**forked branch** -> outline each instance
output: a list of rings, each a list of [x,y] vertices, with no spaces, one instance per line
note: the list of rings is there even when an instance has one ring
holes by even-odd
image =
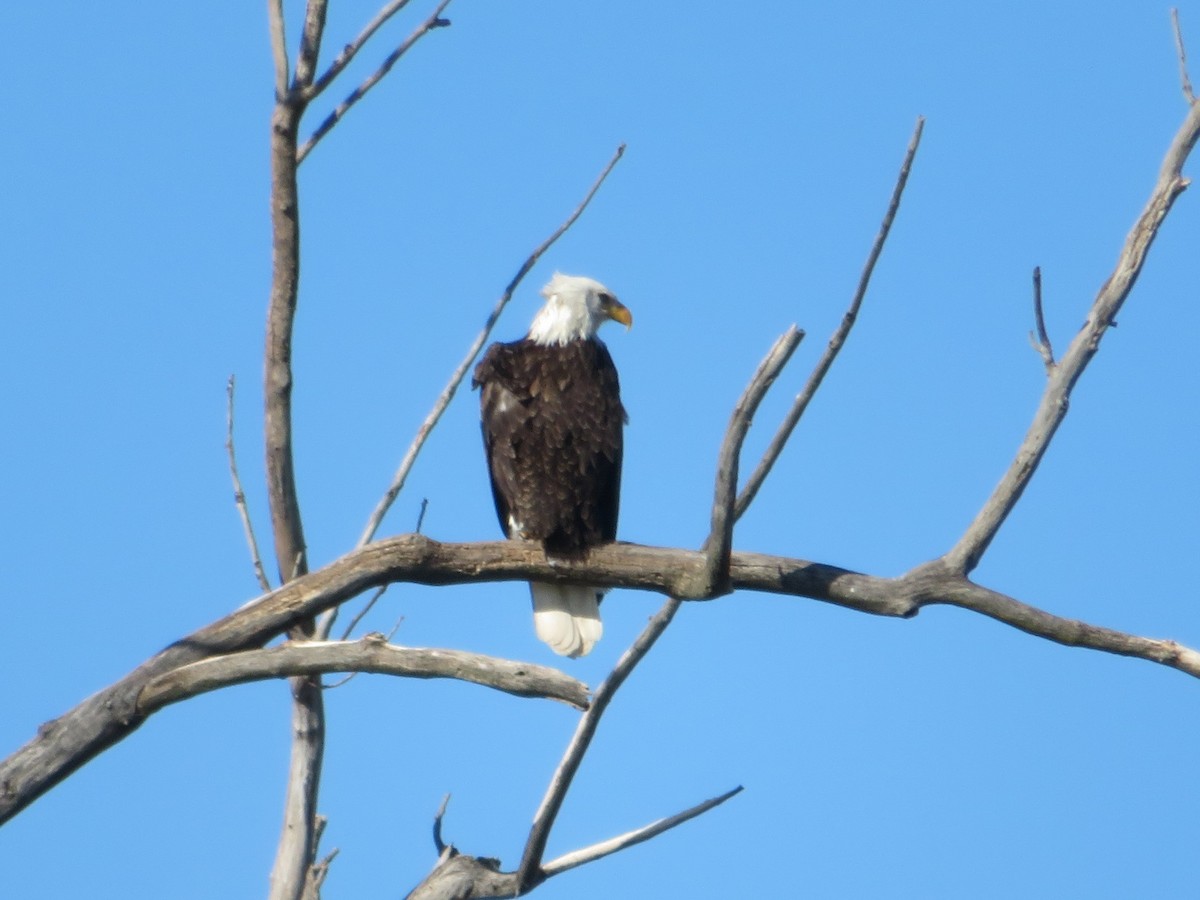
[[[320,140],[339,123],[346,113],[386,76],[405,53],[422,38],[433,30],[450,26],[450,21],[440,16],[452,0],[441,0],[436,9],[398,46],[384,59],[380,66],[344,99],[322,122],[296,152],[296,164],[302,163]],[[306,99],[316,95],[328,82],[314,87],[305,94]]]
[[[558,813],[573,780],[594,736],[600,720],[616,693],[636,666],[646,655],[669,624],[681,605],[681,600],[669,598],[618,661],[611,672],[595,693],[590,707],[581,717],[573,737],[550,783],[545,796],[535,815],[517,874],[517,881],[521,894],[526,892],[547,877],[541,866],[546,844]]]
[[[1049,377],[1031,425],[1005,475],[956,545],[943,558],[950,569],[965,576],[974,570],[1029,483],[1067,413],[1071,392],[1095,354],[1140,274],[1150,248],[1174,202],[1190,183],[1182,174],[1182,168],[1200,136],[1200,103],[1192,101],[1185,119],[1171,143],[1149,199],[1126,238],[1113,271],[1096,296],[1084,324]]]
[[[328,68],[304,92],[305,99],[310,101],[321,93],[347,67],[357,54],[376,32],[381,27],[393,16],[407,6],[409,0],[391,0],[381,8],[355,39],[345,46]]]
[[[556,581],[647,590],[667,594],[692,581],[704,558],[700,552],[620,543],[595,547],[584,560],[547,562],[540,548],[510,541],[457,544],[436,542],[422,535],[404,535],[375,541],[306,576],[302,576],[170,646],[109,687],[42,727],[34,738],[0,764],[0,823],[7,820],[95,755],[123,739],[145,720],[138,707],[139,692],[155,677],[194,661],[259,646],[285,632],[294,622],[315,616],[372,588],[399,582],[439,585],[507,581]],[[815,599],[873,615],[910,618],[927,605],[947,604],[974,611],[1037,636],[1067,645],[1145,659],[1200,678],[1200,652],[1172,641],[1142,637],[1052,615],[968,580],[936,562],[898,578],[881,578],[807,560],[735,551],[730,560],[730,588]]]

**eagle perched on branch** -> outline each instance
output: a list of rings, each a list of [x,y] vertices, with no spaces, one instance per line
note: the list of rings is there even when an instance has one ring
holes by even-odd
[[[632,315],[605,286],[590,278],[556,273],[541,292],[546,301],[535,317],[525,339],[491,345],[474,371],[473,387],[481,387],[481,421],[494,502],[501,526],[508,538],[541,542],[549,558],[579,558],[591,546],[615,540],[618,519],[625,411],[620,400],[618,375],[608,350],[595,334],[608,319],[631,327]],[[603,633],[598,607],[603,588],[535,582],[530,584],[536,634],[558,654],[577,658],[589,652]]]

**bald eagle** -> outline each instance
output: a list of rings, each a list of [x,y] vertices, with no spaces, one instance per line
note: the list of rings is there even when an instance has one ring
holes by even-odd
[[[501,527],[508,538],[541,542],[548,558],[580,558],[590,546],[615,540],[618,519],[625,411],[620,400],[618,375],[608,350],[595,333],[609,319],[631,326],[632,315],[607,288],[593,279],[556,273],[542,291],[545,301],[524,340],[492,344],[474,371],[473,387],[481,387],[481,422],[494,502]],[[604,588],[535,582],[530,584],[536,634],[558,654],[577,658],[589,652],[603,633],[598,607]]]

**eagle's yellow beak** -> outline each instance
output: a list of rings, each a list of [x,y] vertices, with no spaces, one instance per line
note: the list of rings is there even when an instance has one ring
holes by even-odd
[[[607,314],[610,319],[623,325],[627,328],[631,328],[633,320],[632,314],[628,308],[614,299],[607,307]]]

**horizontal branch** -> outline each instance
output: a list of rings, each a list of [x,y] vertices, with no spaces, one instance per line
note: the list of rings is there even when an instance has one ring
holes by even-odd
[[[705,564],[705,554],[694,551],[618,543],[595,548],[585,560],[547,562],[539,545],[520,542],[443,543],[411,534],[384,539],[356,550],[317,571],[298,578],[174,644],[61,717],[42,726],[35,738],[0,764],[0,823],[7,820],[96,754],[126,737],[145,720],[138,701],[144,686],[162,674],[201,659],[259,646],[286,631],[290,625],[325,611],[373,587],[401,581],[434,585],[500,581],[551,581],[648,590],[698,600],[684,591]],[[944,604],[966,608],[1054,642],[1149,660],[1200,678],[1200,652],[1171,641],[1145,638],[1053,615],[975,584],[938,560],[898,578],[882,578],[800,559],[734,551],[731,556],[730,588],[817,599],[878,616],[912,617],[925,605]]]
[[[359,672],[417,678],[450,678],[478,684],[518,696],[556,699],[582,710],[588,707],[588,688],[583,683],[553,668],[455,650],[402,647],[388,644],[382,635],[369,635],[357,641],[291,642],[270,649],[252,650],[202,660],[165,673],[148,683],[138,697],[138,712],[145,716],[167,705],[219,688],[265,679],[344,672]]]

